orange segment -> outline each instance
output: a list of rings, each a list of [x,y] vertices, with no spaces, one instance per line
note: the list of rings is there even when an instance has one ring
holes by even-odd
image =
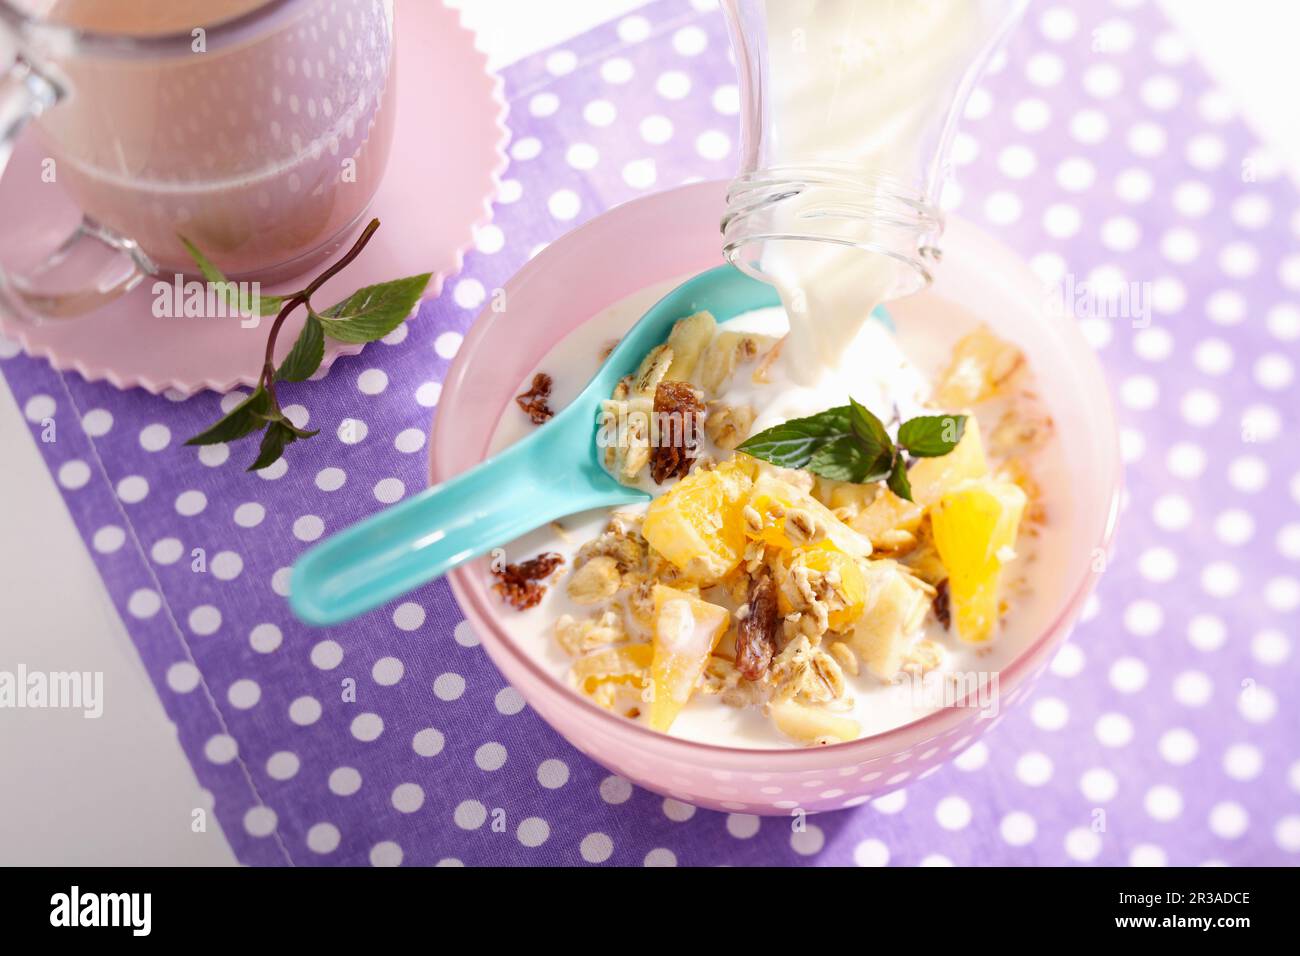
[[[826,539],[845,554],[857,557],[866,557],[872,552],[870,541],[844,523],[827,507],[811,495],[770,474],[761,474],[754,482],[749,503],[761,517],[761,528],[756,532],[747,530],[746,534],[781,550],[791,550],[797,546],[790,538],[785,528],[786,518],[791,510],[798,509],[806,512],[826,530]]]
[[[989,473],[979,424],[974,415],[967,415],[961,440],[948,455],[917,460],[907,469],[914,502],[924,507],[932,506],[945,492],[970,479],[981,478]]]
[[[845,606],[831,611],[828,617],[830,630],[841,631],[862,615],[866,597],[866,584],[858,562],[838,549],[828,540],[815,545],[799,549],[793,553],[790,565],[791,571],[800,566],[824,574],[833,573],[837,575],[844,598]],[[791,609],[783,594],[778,602],[782,613],[789,613]]]
[[[658,584],[654,590],[655,616],[652,673],[654,696],[650,709],[649,722],[654,729],[667,731],[690,697],[714,648],[727,629],[730,614],[725,608],[706,602],[688,593]]]
[[[701,583],[710,583],[721,579],[739,564],[745,545],[743,507],[752,482],[743,464],[728,461],[711,470],[692,472],[649,505],[642,531],[648,543],[686,575]]]
[[[1026,495],[1017,485],[1006,481],[980,480],[963,484],[945,494],[931,510],[932,529],[935,546],[948,573],[953,622],[960,637],[967,642],[980,643],[990,639],[999,617],[999,588],[1003,564],[1013,556],[1018,528],[1026,503]]]

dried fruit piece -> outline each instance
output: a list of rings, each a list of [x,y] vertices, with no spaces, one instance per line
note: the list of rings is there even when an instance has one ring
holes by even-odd
[[[932,510],[931,523],[935,546],[949,574],[950,602],[958,635],[967,642],[980,643],[990,638],[999,618],[999,588],[1003,565],[1012,557],[1020,522],[1026,503],[1026,494],[1012,482],[985,479],[967,483],[944,495]]]
[[[752,481],[743,463],[728,462],[708,471],[697,470],[683,478],[667,492],[652,501],[647,511],[642,533],[649,545],[688,577],[702,584],[716,582],[732,571],[740,562],[746,543],[742,512]]]
[[[736,639],[735,666],[746,679],[753,681],[761,679],[767,671],[775,652],[777,635],[780,625],[776,588],[768,574],[763,573],[752,582],[747,602],[738,614],[739,620]]]
[[[661,484],[671,478],[682,478],[688,473],[698,454],[705,417],[705,406],[696,390],[682,381],[662,381],[656,388],[653,409],[655,424],[653,446],[650,457],[651,475],[654,481]]]
[[[548,373],[538,372],[534,376],[529,390],[515,397],[516,402],[523,412],[529,416],[530,421],[534,424],[541,424],[553,417],[554,413],[548,404],[552,386],[552,378]]]
[[[507,603],[519,610],[525,610],[539,603],[546,590],[543,580],[548,578],[564,564],[564,558],[556,552],[545,552],[533,558],[520,563],[508,564],[501,568],[492,567],[491,573],[499,579],[492,587]]]
[[[651,726],[660,731],[667,731],[690,697],[716,645],[728,626],[729,614],[725,608],[711,604],[683,591],[660,585],[654,589],[655,615],[653,663],[651,669],[654,691],[649,720]]]

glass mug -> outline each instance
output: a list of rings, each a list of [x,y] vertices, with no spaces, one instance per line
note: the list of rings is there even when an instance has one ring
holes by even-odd
[[[782,285],[779,270],[795,265],[803,272],[834,273],[824,281],[860,282],[858,271],[818,268],[855,250],[871,253],[870,266],[886,276],[884,298],[892,299],[928,286],[944,222],[937,202],[947,174],[947,151],[965,103],[994,52],[1021,17],[1028,0],[724,0],[723,6],[739,76],[742,108],[740,170],[730,187],[722,227],[726,259],[749,274]]]
[[[0,139],[1,172],[26,121],[34,119],[45,157],[34,190],[53,178],[72,196],[86,217],[71,236],[33,268],[0,273],[0,308],[30,321],[81,317],[135,287],[147,275],[197,271],[179,236],[188,238],[231,278],[274,282],[306,271],[336,252],[363,218],[383,175],[393,135],[395,104],[393,0],[135,0],[111,4],[96,0],[0,0],[0,71]]]

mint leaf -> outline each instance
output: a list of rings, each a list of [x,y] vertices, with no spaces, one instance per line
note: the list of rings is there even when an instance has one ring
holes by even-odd
[[[738,450],[776,465],[789,468],[802,468],[807,466],[819,449],[832,442],[852,436],[849,406],[839,406],[802,419],[793,419],[752,436],[739,446]]]
[[[324,346],[324,334],[321,322],[314,312],[309,310],[302,329],[293,347],[276,373],[277,379],[296,382],[305,380],[319,368],[323,358]]]
[[[847,435],[823,445],[814,453],[806,466],[807,470],[828,479],[856,483],[875,481],[885,477],[889,472],[891,460],[869,449],[854,435]]]
[[[242,402],[212,426],[187,440],[185,445],[208,445],[234,441],[266,426],[268,416],[273,407],[273,402],[269,393],[263,388],[259,387]]]
[[[180,235],[178,237],[197,266],[202,276],[211,283],[227,283],[227,279],[218,267],[208,259],[206,255],[199,250],[197,246],[184,236]]]
[[[246,312],[264,317],[277,315],[285,300],[283,296],[257,296],[255,301],[243,301],[239,284],[228,280],[224,274],[193,242],[183,235],[177,235],[195,263],[201,274],[236,313],[242,314]]]
[[[272,421],[269,425],[261,443],[257,459],[248,467],[248,471],[257,471],[267,467],[272,464],[281,457],[285,448],[299,437],[292,425],[285,421]]]
[[[257,314],[262,317],[273,317],[277,315],[286,300],[286,297],[273,295],[259,295],[257,301]]]
[[[894,445],[882,422],[865,406],[850,397],[850,420],[853,432],[864,445],[875,454],[879,456],[887,455],[889,462],[893,460]]]
[[[922,416],[911,419],[901,425],[899,430],[898,441],[913,457],[936,457],[949,454],[963,437],[967,415],[945,415],[940,416]]]
[[[429,273],[361,288],[347,299],[319,313],[325,334],[339,342],[362,343],[376,340],[388,334],[405,320],[420,299],[431,277]]]
[[[889,473],[887,483],[890,490],[899,497],[912,502],[912,492],[906,466],[902,455],[898,455],[894,460],[893,467]]]

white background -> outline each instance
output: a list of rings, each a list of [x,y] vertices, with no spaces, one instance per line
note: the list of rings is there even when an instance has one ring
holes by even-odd
[[[103,670],[112,701],[100,720],[84,720],[77,711],[0,711],[0,864],[234,864],[234,858],[214,822],[206,834],[191,833],[190,810],[206,803],[169,721],[37,449],[31,429],[0,378],[0,667],[11,669],[21,662],[36,670]],[[1300,112],[1294,104],[1300,69],[1293,42],[1300,33],[1300,5],[1290,0],[1163,0],[1162,5],[1262,138],[1281,152],[1294,179],[1300,182]],[[495,70],[640,5],[638,0],[447,0],[462,13]],[[1029,16],[1034,17],[1051,3],[1034,0]]]

